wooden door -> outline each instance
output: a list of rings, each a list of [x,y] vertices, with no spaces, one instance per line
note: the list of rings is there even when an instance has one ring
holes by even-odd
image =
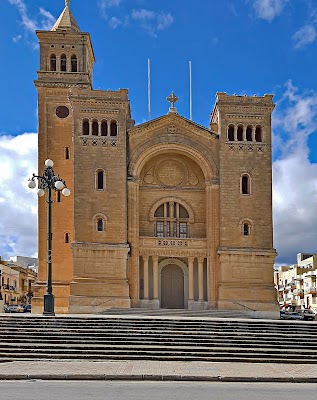
[[[174,264],[171,264],[164,266],[161,272],[161,308],[176,309],[184,309],[184,278],[182,269],[178,266]]]

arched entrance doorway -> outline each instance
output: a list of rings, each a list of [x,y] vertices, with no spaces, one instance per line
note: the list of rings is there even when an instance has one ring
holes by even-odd
[[[184,276],[182,268],[175,264],[168,264],[162,268],[161,275],[161,308],[176,309],[184,309]]]

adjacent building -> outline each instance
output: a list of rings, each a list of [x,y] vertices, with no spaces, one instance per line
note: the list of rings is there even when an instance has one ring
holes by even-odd
[[[297,264],[289,266],[280,266],[276,272],[276,282],[278,293],[278,297],[279,303],[282,308],[287,308],[293,306],[300,309],[303,308],[312,308],[317,312],[316,282],[317,270],[317,255],[313,254],[299,253],[297,256]]]
[[[149,308],[228,309],[255,309],[267,316],[277,316],[278,307],[273,279],[273,266],[276,253],[273,247],[272,204],[271,114],[274,108],[273,95],[255,96],[239,96],[218,92],[208,127],[202,126],[178,114],[176,107],[177,98],[173,92],[167,99],[171,103],[166,114],[137,126],[132,118],[128,90],[93,90],[92,76],[95,57],[89,33],[81,31],[66,0],[66,6],[51,31],[37,31],[40,50],[40,65],[35,85],[38,92],[39,173],[46,159],[54,160],[54,168],[66,182],[73,195],[65,200],[56,191],[53,206],[53,289],[56,313],[89,313],[111,308],[145,307]],[[32,305],[33,312],[42,312],[46,283],[46,203],[44,198],[39,198],[39,274]]]

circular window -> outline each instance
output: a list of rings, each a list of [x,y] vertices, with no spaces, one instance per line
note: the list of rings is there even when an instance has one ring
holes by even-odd
[[[60,106],[56,108],[56,115],[60,118],[64,118],[68,117],[69,113],[69,109],[65,106]]]

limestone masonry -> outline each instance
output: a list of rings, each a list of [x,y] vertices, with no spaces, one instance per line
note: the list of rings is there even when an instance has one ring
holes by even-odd
[[[218,92],[208,129],[177,114],[174,94],[169,97],[171,104],[168,114],[136,126],[132,118],[127,90],[105,91],[92,89],[92,72],[95,59],[89,33],[81,32],[66,2],[65,8],[51,31],[37,31],[40,48],[40,67],[35,85],[38,92],[39,168],[44,167],[44,161],[49,158],[54,161],[54,168],[65,180],[72,194],[64,200],[57,191],[53,209],[53,289],[56,313],[93,313],[109,308],[146,307],[150,308],[227,309],[255,309],[264,316],[277,317],[277,300],[273,280],[273,265],[276,253],[273,247],[272,230],[272,197],[271,116],[274,106],[271,94],[262,97],[232,96]],[[46,281],[46,203],[44,198],[39,198],[39,278],[32,304],[33,312],[42,312]]]

